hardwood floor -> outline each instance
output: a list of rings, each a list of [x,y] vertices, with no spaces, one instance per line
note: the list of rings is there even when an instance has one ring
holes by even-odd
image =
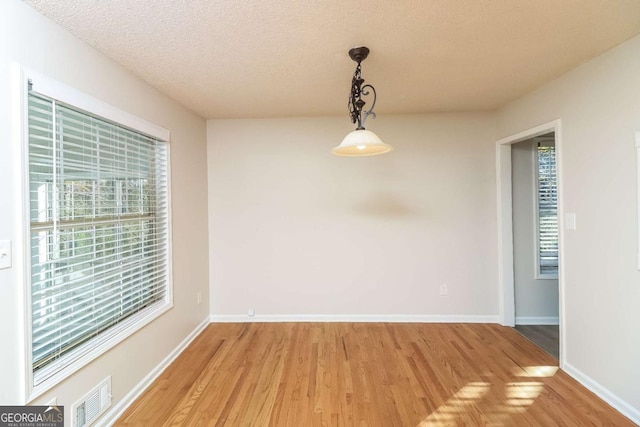
[[[559,359],[559,325],[516,325],[515,328],[518,332],[551,355],[556,359]]]
[[[118,420],[116,426],[385,426],[473,426],[484,425],[533,426],[634,426],[631,422],[557,368],[557,361],[521,336],[513,329],[490,324],[274,323],[211,324]]]

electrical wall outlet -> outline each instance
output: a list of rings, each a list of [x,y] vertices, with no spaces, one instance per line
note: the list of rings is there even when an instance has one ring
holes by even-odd
[[[248,310],[248,315],[249,317],[253,317],[255,314],[255,310],[252,308]]]
[[[0,243],[0,269],[10,268],[12,263],[11,242],[10,240],[2,240]]]
[[[202,300],[201,292],[197,292],[197,303],[198,305],[201,304],[201,298]]]
[[[447,296],[448,294],[448,285],[446,284],[441,284],[440,287],[440,296]]]

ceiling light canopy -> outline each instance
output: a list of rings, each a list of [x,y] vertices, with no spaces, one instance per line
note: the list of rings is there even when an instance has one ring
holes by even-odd
[[[369,84],[363,85],[364,80],[361,76],[361,62],[368,57],[369,51],[368,47],[358,47],[350,50],[349,55],[357,64],[352,80],[351,91],[348,104],[350,116],[352,123],[357,124],[357,128],[346,136],[340,145],[332,149],[332,153],[341,156],[368,156],[386,153],[392,150],[391,145],[386,144],[373,132],[365,129],[364,125],[366,120],[370,115],[374,118],[377,116],[373,110],[376,103],[376,92],[374,87]],[[368,95],[370,94],[374,95],[369,109],[364,109],[366,102],[361,98]]]

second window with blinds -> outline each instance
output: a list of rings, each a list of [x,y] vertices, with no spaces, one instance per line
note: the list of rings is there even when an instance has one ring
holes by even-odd
[[[536,225],[536,274],[538,279],[558,279],[558,234],[557,193],[556,160],[555,141],[554,134],[536,138],[536,165],[534,169],[536,173],[536,214],[537,218]]]

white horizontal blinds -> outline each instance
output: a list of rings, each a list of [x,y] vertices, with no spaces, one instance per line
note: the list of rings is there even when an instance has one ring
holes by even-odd
[[[539,273],[543,275],[556,275],[558,271],[558,229],[557,206],[557,191],[555,147],[553,143],[540,142],[537,147],[538,171],[538,218],[539,222],[538,227]]]
[[[165,299],[168,280],[168,247],[167,150],[166,143],[90,115],[31,92],[28,99],[29,153],[29,180],[31,247],[32,359],[36,385],[102,341],[111,327]]]

